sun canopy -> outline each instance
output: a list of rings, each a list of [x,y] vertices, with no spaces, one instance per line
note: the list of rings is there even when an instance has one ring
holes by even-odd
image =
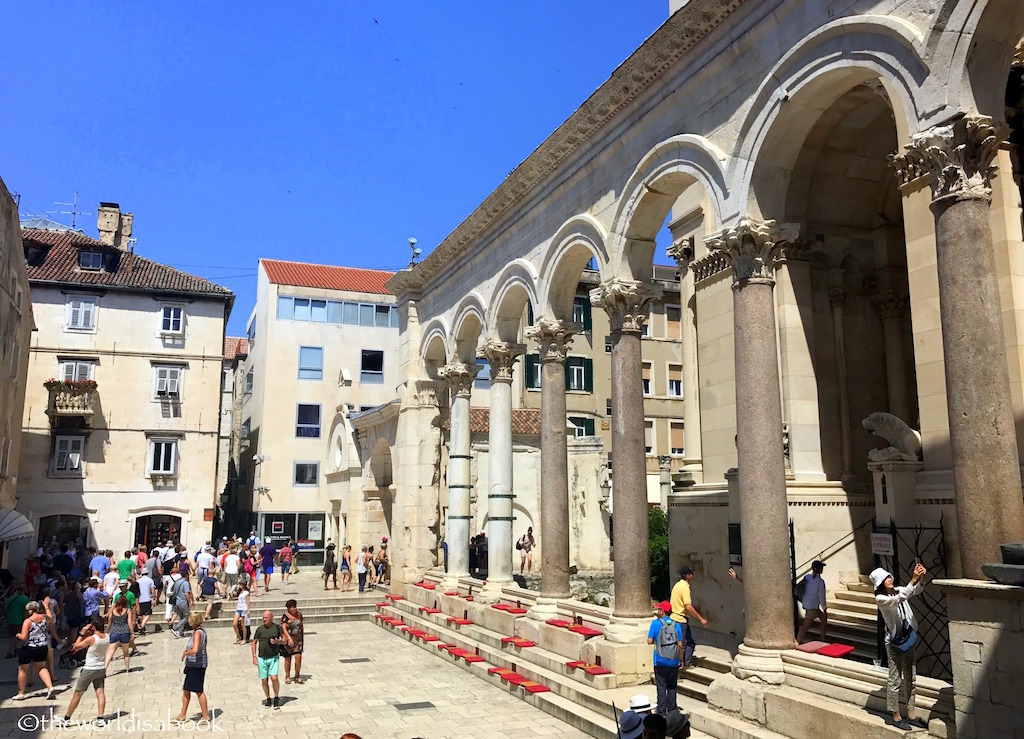
[[[35,532],[32,523],[22,514],[13,510],[0,508],[0,542],[17,540],[34,536]]]

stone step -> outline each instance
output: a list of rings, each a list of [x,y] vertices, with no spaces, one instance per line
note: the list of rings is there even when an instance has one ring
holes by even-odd
[[[340,605],[303,606],[299,609],[305,618],[314,615],[336,614],[341,615],[360,615],[366,618],[375,610],[375,604],[362,605],[356,604]],[[211,612],[211,617],[226,618],[234,616],[234,604],[226,602],[222,605],[215,603]],[[278,608],[269,606],[250,610],[250,618],[255,621],[259,619],[264,610],[271,610],[276,622],[285,611],[283,605]],[[206,606],[205,602],[192,605],[191,612],[205,613]],[[162,612],[153,616],[163,616]]]
[[[303,611],[303,618],[305,623],[335,623],[355,621],[366,621],[370,616],[366,612],[338,614],[334,613],[312,614]],[[226,614],[205,620],[203,624],[204,628],[231,628],[233,621],[233,612],[230,616]],[[250,617],[250,624],[253,631],[260,622],[259,618]],[[165,632],[170,629],[164,621],[155,625]],[[154,624],[150,623],[147,628],[151,634],[154,630]]]
[[[867,593],[873,596],[874,590],[869,581],[863,581],[856,583],[849,583],[846,585],[846,589],[851,592],[860,593]]]
[[[833,597],[828,599],[827,603],[830,609],[836,607],[872,615],[877,614],[877,607],[873,598],[866,598],[848,597],[855,594],[847,592],[836,592]]]
[[[841,623],[847,625],[853,625],[868,628],[873,631],[876,627],[877,623],[877,611],[874,613],[865,613],[850,609],[841,604],[837,607],[829,606],[828,613],[828,620],[830,625],[834,623]]]
[[[373,608],[375,604],[381,600],[381,596],[372,595],[353,598],[328,597],[296,598],[300,611],[312,606],[336,605],[341,606],[361,606]],[[249,597],[250,609],[261,608],[259,609],[283,610],[288,600],[292,599],[292,595],[277,597],[275,592],[274,597],[262,596],[255,598]],[[208,598],[204,601],[195,600],[195,604],[204,606],[209,603],[230,605],[233,610],[237,598]],[[165,605],[161,603],[157,608],[162,609]]]

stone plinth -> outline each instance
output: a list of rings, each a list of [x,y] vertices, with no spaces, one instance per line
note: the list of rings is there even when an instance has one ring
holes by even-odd
[[[891,519],[901,526],[913,525],[916,521],[914,490],[917,474],[924,466],[919,462],[891,461],[868,462],[868,469],[872,472],[875,501],[875,516],[879,525],[886,526]]]
[[[949,615],[950,646],[953,674],[956,733],[957,739],[979,739],[991,737],[1024,736],[1024,704],[1021,687],[1024,683],[1024,587],[1007,586],[985,581],[958,579],[934,581],[946,596]]]

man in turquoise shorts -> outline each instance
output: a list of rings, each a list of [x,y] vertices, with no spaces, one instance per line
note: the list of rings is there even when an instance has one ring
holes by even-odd
[[[253,664],[257,666],[265,697],[264,706],[276,709],[280,708],[279,691],[280,684],[278,676],[281,645],[291,645],[291,638],[281,625],[273,621],[273,613],[269,610],[264,610],[262,617],[262,623],[253,634],[252,647]],[[270,697],[270,683],[273,685],[274,697]]]

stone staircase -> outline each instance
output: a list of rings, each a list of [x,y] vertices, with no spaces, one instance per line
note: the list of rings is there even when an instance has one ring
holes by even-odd
[[[372,593],[341,597],[337,596],[317,597],[298,597],[298,605],[306,624],[363,621],[371,617],[379,597]],[[190,611],[204,613],[207,605],[212,602],[213,606],[210,617],[204,623],[204,627],[209,628],[230,627],[234,618],[235,599],[219,600],[211,601],[196,601]],[[277,621],[284,612],[286,600],[296,595],[288,593],[277,595],[277,591],[271,591],[271,595],[263,595],[250,601],[250,618],[253,629],[259,622],[262,611],[270,609],[274,614]],[[163,606],[161,605],[154,614],[150,624],[163,624]]]
[[[870,664],[877,658],[877,613],[872,587],[865,577],[861,576],[860,582],[848,583],[843,587],[831,592],[827,600],[829,622],[828,627],[828,640],[853,646],[855,650],[850,657],[858,661]],[[815,624],[808,633],[808,639],[816,638],[817,627]]]

